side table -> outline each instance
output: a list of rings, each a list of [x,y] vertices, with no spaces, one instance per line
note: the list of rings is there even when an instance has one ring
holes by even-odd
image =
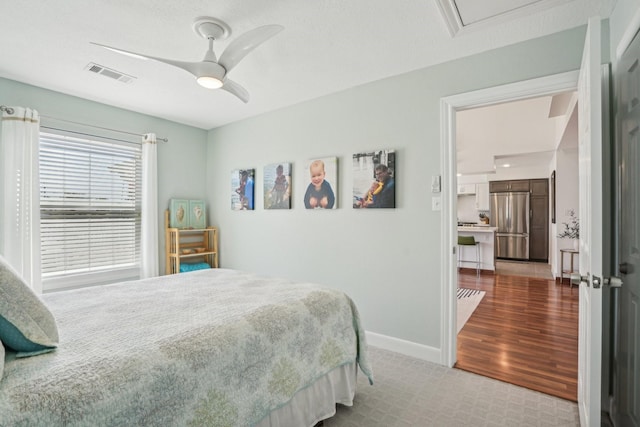
[[[570,288],[573,286],[571,282],[571,273],[574,273],[574,257],[579,254],[579,251],[574,249],[560,249],[561,256],[560,257],[561,282],[562,285],[566,274],[569,279]],[[565,254],[569,254],[570,263],[569,265],[569,269],[564,269],[564,264]]]

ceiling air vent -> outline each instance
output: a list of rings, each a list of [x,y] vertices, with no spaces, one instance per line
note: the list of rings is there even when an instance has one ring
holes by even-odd
[[[124,83],[129,83],[136,79],[135,77],[131,76],[115,70],[93,63],[89,63],[84,69],[94,73],[99,74]]]

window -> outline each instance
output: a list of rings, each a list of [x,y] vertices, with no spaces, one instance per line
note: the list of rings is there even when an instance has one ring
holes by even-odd
[[[140,261],[141,159],[141,144],[90,137],[86,139],[60,134],[40,133],[40,191],[42,276],[44,289],[51,289],[111,282],[120,280],[138,278]]]

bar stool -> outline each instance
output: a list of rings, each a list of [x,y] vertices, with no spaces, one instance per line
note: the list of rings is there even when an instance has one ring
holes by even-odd
[[[478,278],[480,275],[480,267],[481,263],[479,242],[475,240],[474,236],[458,236],[458,268],[460,268],[463,262],[469,263],[476,264],[476,271]],[[476,252],[476,261],[468,260],[461,260],[461,247],[464,247],[475,246]]]

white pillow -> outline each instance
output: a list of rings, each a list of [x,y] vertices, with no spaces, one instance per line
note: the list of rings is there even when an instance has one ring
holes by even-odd
[[[0,340],[7,348],[17,351],[16,357],[26,357],[51,351],[57,346],[59,337],[55,318],[40,299],[1,255],[0,257]]]

